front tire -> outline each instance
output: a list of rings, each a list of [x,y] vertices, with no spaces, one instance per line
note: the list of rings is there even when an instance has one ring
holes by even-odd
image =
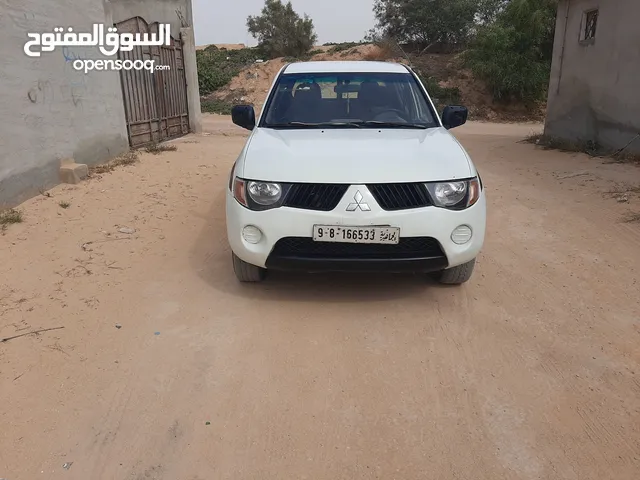
[[[439,283],[447,285],[460,285],[467,282],[471,277],[473,273],[476,261],[476,259],[471,260],[471,261],[443,271],[437,274],[436,278]]]
[[[238,257],[232,252],[233,267],[235,275],[240,282],[247,283],[253,283],[260,282],[266,278],[266,269],[245,262]]]

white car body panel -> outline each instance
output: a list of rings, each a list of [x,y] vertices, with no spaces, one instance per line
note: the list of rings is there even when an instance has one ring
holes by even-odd
[[[454,137],[444,127],[423,130],[401,129],[372,129],[280,130],[257,128],[252,132],[243,160],[239,163],[236,175],[245,179],[282,182],[343,183],[390,183],[466,179],[475,175],[466,153]]]

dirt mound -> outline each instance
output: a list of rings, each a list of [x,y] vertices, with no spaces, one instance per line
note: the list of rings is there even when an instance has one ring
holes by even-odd
[[[542,104],[538,105],[533,109],[518,103],[506,104],[495,102],[491,93],[483,81],[476,78],[470,70],[464,67],[461,54],[426,54],[412,60],[413,67],[418,69],[424,74],[439,80],[438,83],[440,87],[448,89],[458,89],[460,103],[468,107],[471,119],[495,121],[540,121],[544,120],[546,105]]]
[[[272,60],[254,64],[244,69],[240,74],[233,78],[229,84],[204,98],[204,100],[214,99],[232,103],[246,103],[253,104],[259,112],[266,99],[266,95],[280,69],[286,64],[297,60],[286,58],[277,58]],[[382,60],[383,52],[374,45],[366,44],[344,49],[339,46],[328,46],[318,47],[313,51],[318,52],[310,57],[309,61],[325,61]]]
[[[240,74],[233,78],[229,84],[213,93],[207,97],[232,103],[244,103],[253,104],[257,109],[261,108],[266,98],[267,93],[273,81],[280,70],[286,63],[283,58],[279,58],[261,63],[257,63],[243,70]]]
[[[206,45],[196,46],[196,50],[203,50],[212,45],[214,45],[218,48],[220,49],[233,50],[237,50],[247,48],[245,44],[208,44]]]
[[[443,89],[455,89],[460,102],[469,108],[471,118],[476,119],[499,121],[519,121],[538,120],[544,118],[544,106],[540,106],[533,111],[520,104],[504,105],[494,102],[491,94],[482,81],[477,80],[468,69],[463,68],[461,56],[457,54],[427,54],[409,59],[402,57],[390,58],[390,53],[373,44],[365,44],[350,47],[338,46],[317,47],[309,60],[316,61],[382,60],[410,64],[424,75],[429,76]],[[213,99],[229,103],[244,103],[253,104],[258,112],[262,108],[268,91],[281,68],[286,64],[296,60],[285,58],[278,58],[248,66],[226,86],[207,96],[204,100]],[[433,98],[437,92],[430,91]]]

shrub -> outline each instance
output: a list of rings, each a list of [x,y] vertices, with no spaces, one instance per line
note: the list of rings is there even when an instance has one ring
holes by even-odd
[[[205,95],[214,91],[224,86],[244,68],[254,63],[256,60],[264,57],[263,52],[257,48],[249,48],[234,50],[219,49],[213,46],[210,46],[203,50],[196,52],[197,60],[200,94]]]
[[[334,44],[328,51],[328,53],[333,54],[349,50],[358,46],[362,44],[361,42],[346,42],[342,43]]]
[[[415,72],[418,76],[427,90],[427,91],[434,102],[438,111],[447,105],[452,105],[459,104],[461,100],[461,95],[460,90],[456,87],[442,87],[438,81],[438,80],[433,77],[422,74],[419,70]]]
[[[279,0],[266,0],[260,16],[249,16],[247,20],[247,27],[250,33],[258,40],[261,47],[270,58],[285,56],[297,57],[307,53],[313,46],[318,38],[314,31],[313,21],[305,14],[302,19],[293,9],[290,1],[285,5]]]
[[[512,0],[498,16],[495,22],[480,29],[472,47],[465,55],[465,60],[476,76],[484,80],[497,100],[516,100],[531,103],[542,99],[547,92],[552,54],[557,0]]]
[[[201,102],[201,108],[202,112],[213,113],[224,115],[230,115],[233,107],[233,104],[223,100],[215,99],[211,99]]]

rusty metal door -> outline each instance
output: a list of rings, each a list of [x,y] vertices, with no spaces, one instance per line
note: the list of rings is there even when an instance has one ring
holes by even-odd
[[[166,66],[168,68],[151,72],[147,70],[120,70],[121,80],[129,140],[131,147],[138,147],[189,134],[187,90],[181,39],[171,37],[171,45],[153,46],[136,46],[130,52],[118,51],[118,58],[123,61],[154,60],[156,66]],[[159,33],[159,23],[148,24],[140,17],[135,17],[115,25],[119,33]]]

